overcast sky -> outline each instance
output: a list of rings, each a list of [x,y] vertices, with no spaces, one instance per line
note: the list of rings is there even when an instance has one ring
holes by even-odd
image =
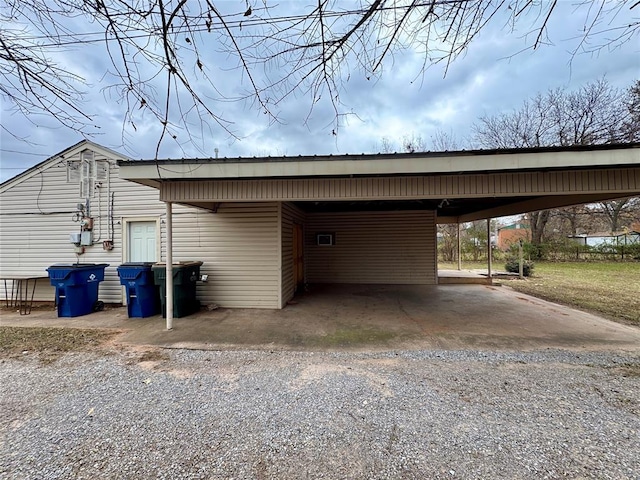
[[[163,142],[160,158],[204,157],[214,155],[213,149],[218,148],[220,156],[304,155],[379,152],[383,136],[398,144],[405,135],[422,136],[430,149],[432,136],[439,130],[456,137],[460,148],[468,147],[472,124],[482,115],[498,113],[516,108],[527,98],[551,88],[577,89],[584,84],[605,77],[613,87],[628,88],[640,75],[640,44],[637,37],[617,48],[603,50],[598,55],[586,54],[571,55],[585,20],[574,9],[575,1],[562,1],[551,21],[549,32],[552,43],[533,51],[519,52],[531,43],[531,38],[525,38],[526,27],[511,35],[499,20],[491,24],[474,41],[464,56],[453,62],[445,78],[442,66],[434,66],[421,75],[422,55],[404,51],[388,59],[380,79],[368,80],[356,71],[342,84],[341,99],[343,107],[354,114],[343,119],[337,136],[333,135],[333,111],[329,102],[319,102],[310,113],[309,98],[303,94],[290,97],[280,105],[278,112],[280,123],[269,122],[267,117],[248,102],[232,102],[215,105],[226,118],[234,122],[229,128],[240,138],[236,140],[220,129],[213,129],[191,146],[185,136],[181,138],[182,150],[172,142]],[[103,76],[108,69],[103,51],[95,46],[60,54],[59,61],[84,65],[88,84],[86,103],[97,115],[101,133],[89,139],[133,158],[153,159],[159,132],[158,126],[141,117],[136,131],[126,126],[123,136],[123,107],[105,93]],[[21,142],[1,130],[0,160],[0,180],[4,181],[81,140],[82,136],[47,119],[37,119],[39,127],[13,112],[6,100],[2,98],[2,124],[28,138],[32,144]],[[223,64],[217,69],[227,88],[242,88],[246,79]],[[216,56],[215,62],[225,62],[224,57]]]

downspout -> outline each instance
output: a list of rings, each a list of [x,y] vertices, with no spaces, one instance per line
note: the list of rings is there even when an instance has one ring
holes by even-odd
[[[172,266],[173,262],[172,247],[172,202],[166,202],[166,226],[167,230],[166,235],[166,301],[166,326],[167,330],[172,330],[173,316],[173,275]]]

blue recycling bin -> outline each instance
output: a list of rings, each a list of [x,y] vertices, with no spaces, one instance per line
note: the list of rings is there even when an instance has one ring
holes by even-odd
[[[56,289],[56,302],[59,317],[73,317],[85,315],[102,309],[103,305],[98,299],[99,284],[104,278],[104,271],[108,264],[55,264],[46,269],[49,275],[50,282]]]
[[[117,269],[121,284],[125,286],[127,295],[127,305],[129,318],[143,318],[153,316],[159,314],[161,310],[161,302],[159,292],[154,282],[154,275],[152,269],[153,263],[144,262],[140,263],[131,262],[120,265]]]

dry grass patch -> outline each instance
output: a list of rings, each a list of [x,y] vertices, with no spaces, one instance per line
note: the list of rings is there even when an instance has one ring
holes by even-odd
[[[26,327],[12,327],[2,326],[0,330],[0,357],[13,357],[27,353],[40,353],[43,360],[52,361],[65,352],[78,351],[89,351],[101,346],[110,340],[119,332],[96,329],[58,328]]]
[[[640,325],[640,263],[541,263],[535,264],[534,274],[527,281],[513,280],[505,283],[517,291],[558,303],[595,313],[623,323]]]

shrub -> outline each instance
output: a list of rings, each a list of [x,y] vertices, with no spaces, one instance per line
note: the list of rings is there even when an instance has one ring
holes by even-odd
[[[554,249],[554,245],[550,243],[544,243],[536,244],[525,242],[523,245],[523,251],[526,257],[537,260],[546,260]]]
[[[515,273],[519,273],[519,259],[516,257],[509,257],[506,262],[505,267],[507,272]],[[523,259],[523,275],[526,277],[530,276],[533,272],[534,268],[534,262],[530,260]]]

